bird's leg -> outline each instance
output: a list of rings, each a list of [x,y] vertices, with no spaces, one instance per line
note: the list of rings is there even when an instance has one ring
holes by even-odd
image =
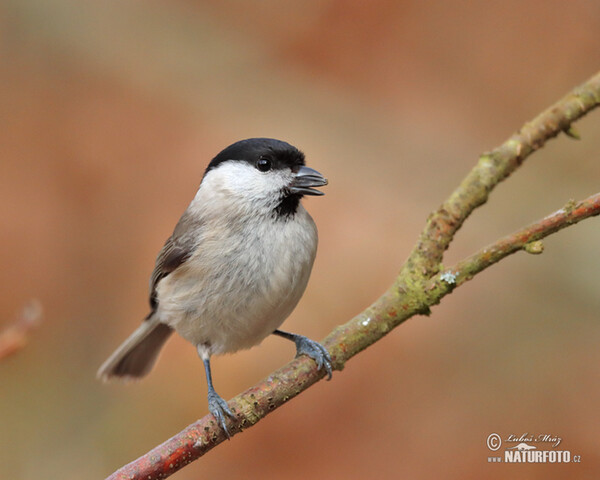
[[[282,331],[280,330],[275,330],[273,334],[295,342],[297,352],[296,356],[304,354],[316,361],[318,369],[324,368],[327,373],[328,378],[326,379],[330,380],[332,376],[332,361],[327,349],[319,343],[301,335]]]
[[[234,419],[236,418],[234,413],[230,409],[226,401],[219,396],[213,387],[211,370],[210,365],[210,356],[206,351],[206,347],[202,345],[198,347],[198,352],[204,364],[208,389],[208,407],[210,412],[215,418],[226,434],[227,438],[231,438],[225,422],[225,417],[226,415]]]

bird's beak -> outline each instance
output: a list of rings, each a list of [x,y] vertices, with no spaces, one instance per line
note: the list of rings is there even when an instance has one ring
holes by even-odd
[[[319,187],[327,185],[328,181],[317,171],[311,168],[305,166],[301,166],[298,171],[289,188],[292,193],[306,195],[323,195],[325,193],[310,187]]]

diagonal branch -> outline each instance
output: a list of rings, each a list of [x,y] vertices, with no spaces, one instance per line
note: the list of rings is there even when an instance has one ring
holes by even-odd
[[[534,252],[538,246],[531,243],[581,220],[600,213],[600,193],[577,204],[568,206],[518,232],[504,238],[459,263],[447,272],[440,272],[443,255],[460,227],[474,209],[486,202],[491,190],[518,168],[528,156],[562,131],[574,135],[571,124],[600,104],[600,73],[596,75],[523,127],[498,148],[481,156],[477,164],[439,209],[430,215],[417,243],[392,286],[368,308],[345,324],[335,328],[323,342],[330,352],[335,370],[343,369],[346,361],[381,338],[398,325],[416,314],[428,314],[431,306],[439,303],[442,298],[474,275],[510,254],[522,249]],[[128,479],[156,479],[165,478],[201,456],[225,440],[225,435],[211,415],[207,415],[172,438],[110,476],[107,480]],[[325,373],[316,369],[313,361],[303,355],[274,372],[270,376],[231,400],[229,404],[239,420],[229,430],[235,434],[255,424],[262,418],[321,379]]]
[[[455,234],[473,210],[486,202],[493,188],[517,169],[529,155],[539,149],[548,141],[564,131],[571,136],[578,137],[571,129],[571,124],[586,114],[600,103],[600,72],[586,82],[526,124],[501,145],[492,151],[481,155],[477,164],[445,202],[430,216],[417,244],[406,265],[414,271],[420,271],[426,275],[435,274],[438,265]]]

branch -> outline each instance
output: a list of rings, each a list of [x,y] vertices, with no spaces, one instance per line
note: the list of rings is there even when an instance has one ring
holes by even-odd
[[[0,361],[20,350],[27,344],[29,332],[40,323],[42,315],[42,307],[38,300],[30,300],[22,309],[17,318],[14,322],[0,333]]]
[[[539,241],[549,235],[587,218],[600,214],[600,192],[578,203],[571,201],[563,208],[544,218],[520,230],[500,239],[460,262],[434,280],[441,280],[451,284],[458,286],[471,279],[476,274],[504,258],[520,250],[524,250],[533,254],[543,253],[543,244]]]
[[[398,325],[416,314],[428,314],[430,306],[437,304],[442,298],[474,275],[512,253],[525,248],[533,252],[540,246],[531,243],[583,219],[600,213],[600,193],[575,205],[571,205],[501,240],[459,263],[449,271],[442,272],[441,261],[455,234],[475,208],[485,203],[494,187],[518,168],[528,156],[563,131],[575,136],[571,124],[600,104],[600,75],[599,73],[523,127],[498,148],[481,156],[478,163],[445,202],[430,217],[417,243],[392,286],[374,304],[345,324],[335,328],[323,343],[331,353],[334,369],[341,370],[349,359],[381,338]],[[127,479],[156,479],[165,478],[201,456],[225,440],[225,434],[209,414],[145,455],[111,475],[108,480]],[[267,378],[230,401],[229,405],[236,414],[238,419],[229,431],[234,434],[252,426],[268,414],[323,378],[324,372],[315,369],[314,361],[303,355],[274,372]]]
[[[579,136],[570,125],[600,104],[600,72],[558,102],[526,124],[499,147],[488,153],[481,155],[478,163],[445,202],[429,218],[426,226],[421,235],[418,243],[406,263],[414,271],[420,270],[423,275],[435,273],[437,267],[455,234],[473,210],[486,202],[493,188],[517,169],[529,155],[540,148],[549,140],[564,132],[575,139]]]

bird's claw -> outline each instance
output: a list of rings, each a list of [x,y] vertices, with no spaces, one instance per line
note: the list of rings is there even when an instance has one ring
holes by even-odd
[[[236,417],[229,407],[226,401],[224,400],[213,390],[208,392],[208,407],[210,412],[215,418],[217,422],[221,427],[224,431],[228,439],[231,438],[225,421],[225,417],[228,416],[233,419],[237,418]]]
[[[294,339],[297,351],[296,356],[304,354],[316,361],[318,369],[324,368],[327,374],[327,380],[332,379],[332,360],[330,355],[326,348],[319,343],[301,335],[296,335]]]

